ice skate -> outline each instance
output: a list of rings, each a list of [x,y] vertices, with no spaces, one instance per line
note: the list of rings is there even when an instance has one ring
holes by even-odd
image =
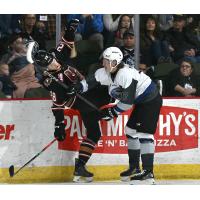
[[[130,181],[130,176],[134,175],[135,174],[139,173],[142,171],[138,168],[133,168],[129,167],[127,170],[120,173],[121,181],[125,182]]]
[[[84,165],[80,165],[78,162],[78,159],[76,159],[75,162],[75,168],[73,182],[78,182],[82,183],[80,182],[85,183],[94,181],[93,180],[93,173],[90,172],[86,170],[85,166]]]
[[[141,173],[135,174],[130,178],[130,184],[133,185],[154,185],[156,184],[155,181],[153,172],[150,170],[143,170]]]

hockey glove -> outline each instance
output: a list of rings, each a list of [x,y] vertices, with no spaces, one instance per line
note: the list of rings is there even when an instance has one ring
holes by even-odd
[[[71,31],[76,32],[77,29],[79,24],[79,20],[77,19],[74,19],[70,20],[66,27],[67,30]]]
[[[71,82],[74,84],[75,84],[79,81],[83,80],[84,78],[84,76],[76,69],[70,66],[68,66],[68,67],[64,72],[65,75],[69,80]]]
[[[66,26],[65,32],[64,39],[65,40],[69,42],[70,40],[70,42],[74,41],[75,35],[75,33],[77,29],[79,24],[79,20],[77,19],[72,19]]]
[[[75,96],[77,92],[78,93],[82,93],[83,89],[83,87],[81,83],[80,82],[76,84],[72,84],[70,88],[67,92],[68,95],[71,96]]]
[[[108,121],[112,119],[113,119],[113,118],[118,116],[117,112],[115,111],[113,107],[108,107],[110,108],[105,108],[101,110],[101,119],[104,120]]]
[[[62,122],[55,124],[55,126],[54,137],[59,141],[64,141],[66,137],[65,128],[66,125]]]

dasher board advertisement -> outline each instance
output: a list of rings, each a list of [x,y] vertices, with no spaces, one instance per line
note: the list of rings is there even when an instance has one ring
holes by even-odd
[[[0,169],[6,169],[13,164],[17,167],[21,167],[25,163],[53,139],[54,125],[54,118],[51,109],[51,100],[9,100],[7,101],[0,101]],[[164,99],[163,106],[161,111],[155,136],[156,153],[155,158],[155,164],[159,166],[163,164],[176,166],[185,164],[194,165],[200,164],[199,137],[199,119],[200,99]],[[37,171],[37,167],[45,169],[43,175],[48,172],[47,167],[54,167],[59,168],[66,167],[70,167],[70,174],[73,173],[74,160],[82,140],[86,135],[86,131],[78,111],[67,109],[65,111],[65,119],[67,123],[66,130],[67,136],[64,142],[57,142],[45,152],[31,163],[28,167]],[[112,166],[119,167],[128,165],[127,146],[124,130],[130,111],[128,111],[117,118],[108,122],[102,121],[99,122],[102,133],[101,139],[98,143],[95,153],[88,162],[88,166],[95,166],[95,170],[98,170],[98,167],[107,167]],[[48,177],[53,176],[48,174]]]

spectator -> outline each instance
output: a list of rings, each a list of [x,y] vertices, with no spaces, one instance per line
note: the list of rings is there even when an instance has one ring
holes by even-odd
[[[168,78],[167,81],[167,95],[170,96],[184,96],[182,97],[198,96],[199,94],[199,81],[194,71],[194,67],[192,63],[189,61],[185,59],[180,63],[180,67],[179,68],[174,70],[170,73]]]
[[[103,16],[103,20],[104,28],[103,32],[104,38],[104,44],[105,48],[109,47],[110,45],[111,47],[114,42],[115,31],[116,31],[118,26],[120,17],[122,15],[116,14],[114,15],[110,14],[106,14],[104,15]]]
[[[114,41],[114,39],[115,31],[117,30],[119,22],[119,20],[121,16],[120,14],[104,14],[103,16],[104,30],[103,35],[104,33],[104,44],[106,48],[113,45]]]
[[[103,15],[101,14],[69,14],[71,15],[67,15],[67,20],[69,21],[72,19],[79,19],[80,23],[75,37],[75,41],[85,40],[89,40],[93,41],[97,43],[101,50],[103,49],[103,34],[102,36],[103,28]]]
[[[185,16],[181,15],[176,15],[175,14],[174,19],[173,27],[169,29],[166,33],[166,38],[170,45],[170,49],[174,60],[176,63],[180,63],[182,59],[186,58],[187,59],[194,63],[200,63],[200,43],[195,35],[185,26],[186,22]]]
[[[1,14],[0,17],[0,38],[7,37],[12,33],[11,26],[12,16],[13,15],[9,14],[4,15],[6,14]]]
[[[26,58],[26,48],[23,42],[23,40],[20,34],[13,34],[10,39],[11,55],[11,56],[8,61],[9,67],[10,75],[12,82],[16,85],[17,89],[13,91],[13,98],[23,98],[26,92],[31,89],[37,88],[41,88],[41,86],[37,80],[35,76],[35,72],[34,65],[29,63],[28,62]]]
[[[1,80],[0,83],[0,98],[6,98],[5,94],[1,91],[2,85]]]
[[[48,17],[47,26],[48,34],[48,38],[51,40],[55,39],[56,35],[56,15],[54,14],[49,14]]]
[[[45,32],[46,36],[48,40],[55,40],[56,34],[56,14],[37,14],[36,17],[36,27],[40,30],[44,32]],[[61,15],[61,19],[62,25],[64,24],[65,26],[66,22],[65,24],[66,19],[65,15]]]
[[[139,66],[138,70],[144,73],[149,76],[153,81],[154,78],[154,73],[152,68],[147,66],[145,63],[140,63]]]
[[[3,85],[3,84],[0,80],[0,91],[2,91]]]
[[[36,24],[36,15],[32,14],[27,14],[23,16],[23,20],[22,35],[23,38],[30,39],[32,38],[34,40],[39,44],[41,50],[42,49],[46,49],[46,40],[47,36],[44,28],[46,27],[40,24],[42,23],[39,23],[37,28]]]
[[[0,56],[1,56],[7,52],[6,45],[7,40],[9,36],[12,32],[11,24],[12,20],[12,15],[10,14],[1,14],[0,17]]]
[[[199,29],[200,23],[199,25],[200,21],[200,15],[198,14],[187,14],[186,17],[186,22],[188,29],[189,29],[195,34],[199,34],[198,31],[199,33]]]
[[[171,14],[154,14],[153,16],[157,19],[160,30],[165,31],[172,27],[173,25],[173,15]]]
[[[171,62],[169,47],[168,43],[164,40],[164,36],[162,32],[160,31],[159,27],[155,18],[151,16],[149,16],[141,27],[140,47],[141,53],[143,58],[145,58],[145,61],[144,61],[148,66],[157,65],[158,63],[167,62]]]
[[[115,37],[114,46],[115,46],[119,47],[123,45],[123,34],[128,30],[133,32],[132,16],[127,15],[129,14],[123,14],[125,15],[121,15],[121,18],[120,16],[118,27],[115,33]]]
[[[121,50],[123,54],[123,61],[124,63],[129,65],[133,67],[135,67],[135,57],[134,53],[135,41],[134,33],[133,32],[128,30],[129,31],[126,31],[123,35],[123,46],[120,47]]]
[[[16,87],[15,85],[11,80],[9,74],[9,68],[7,64],[0,64],[0,76],[1,88],[0,90],[4,93],[7,98],[11,98],[12,96],[13,91],[17,88]]]
[[[20,28],[21,22],[21,15],[19,14],[0,14],[0,38],[7,37],[8,37],[14,32],[18,32]]]
[[[103,21],[105,29],[110,32],[113,32],[117,30],[119,22],[121,15],[117,14],[104,14],[103,17]]]

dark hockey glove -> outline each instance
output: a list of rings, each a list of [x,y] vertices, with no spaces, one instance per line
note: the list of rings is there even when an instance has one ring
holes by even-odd
[[[84,76],[76,69],[70,66],[68,66],[68,67],[64,72],[65,75],[70,81],[71,82],[74,84],[75,84],[79,81],[83,80],[84,78]]]
[[[79,20],[77,19],[74,19],[70,20],[68,24],[66,26],[64,38],[66,41],[74,41],[75,33],[77,29],[79,24]]]
[[[114,109],[113,107],[108,107],[110,108],[105,108],[101,110],[101,119],[104,120],[108,121],[114,118],[114,117],[118,117],[118,115]]]
[[[72,84],[71,86],[67,92],[67,94],[71,96],[75,96],[77,92],[78,93],[82,93],[83,89],[83,85],[79,82],[80,83]]]
[[[65,128],[66,125],[62,122],[55,124],[55,126],[54,137],[59,141],[64,141],[66,137]]]
[[[68,24],[67,23],[66,29],[70,31],[76,32],[77,29],[79,24],[79,20],[77,19],[71,19]]]

